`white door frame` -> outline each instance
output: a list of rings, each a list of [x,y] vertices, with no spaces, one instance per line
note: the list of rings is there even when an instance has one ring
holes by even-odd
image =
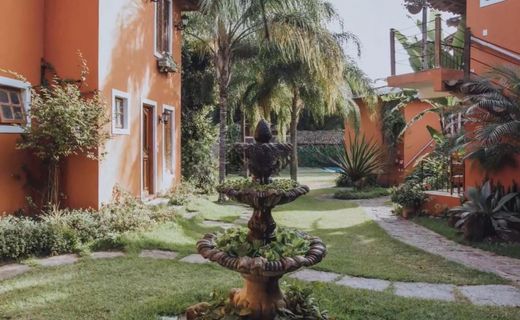
[[[171,127],[172,155],[172,166],[173,172],[169,172],[166,168],[167,168],[165,150],[166,152],[165,143],[165,138],[166,134],[165,129],[166,127],[163,123],[162,128],[162,152],[163,176],[162,187],[163,191],[168,191],[168,189],[172,187],[171,183],[175,181],[176,175],[177,154],[176,149],[177,148],[176,133],[177,128],[176,125],[176,119],[177,117],[175,112],[176,110],[174,106],[163,104],[163,111],[170,111],[172,115],[171,123]],[[169,185],[165,185],[168,181]]]
[[[157,183],[157,160],[158,156],[157,137],[157,102],[152,100],[147,99],[142,97],[140,107],[140,153],[140,186],[141,198],[149,197],[150,195],[143,193],[143,149],[143,109],[145,105],[151,106],[153,110],[152,121],[152,137],[153,161],[152,163],[153,167],[153,188],[154,194],[158,194]]]

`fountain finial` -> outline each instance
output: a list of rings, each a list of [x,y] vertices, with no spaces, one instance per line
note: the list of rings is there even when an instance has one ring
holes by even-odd
[[[256,129],[254,137],[256,142],[259,143],[269,143],[271,140],[273,136],[270,127],[269,123],[265,120],[263,119],[258,122]]]

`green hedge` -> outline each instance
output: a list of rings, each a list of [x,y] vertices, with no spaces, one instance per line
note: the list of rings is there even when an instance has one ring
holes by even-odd
[[[324,167],[332,167],[337,166],[326,158],[328,156],[333,157],[337,154],[337,150],[339,145],[306,145],[304,146],[298,146],[298,161],[300,167],[309,167],[313,168]]]
[[[381,197],[390,195],[390,190],[386,188],[378,187],[371,187],[373,188],[368,188],[360,190],[349,190],[339,191],[334,194],[334,198],[339,199],[346,200],[365,199],[369,199]]]
[[[0,261],[21,259],[31,256],[44,256],[75,252],[87,247],[93,246],[99,242],[105,242],[117,239],[122,234],[126,232],[146,230],[161,222],[172,220],[174,216],[174,212],[170,208],[152,207],[147,206],[128,195],[122,195],[120,199],[96,212],[89,210],[53,210],[38,218],[6,216],[0,219]]]

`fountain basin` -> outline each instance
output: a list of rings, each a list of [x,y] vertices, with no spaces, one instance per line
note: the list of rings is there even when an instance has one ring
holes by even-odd
[[[310,267],[322,261],[326,254],[326,247],[320,238],[305,235],[306,239],[310,241],[309,250],[304,256],[286,257],[276,261],[269,261],[263,257],[250,257],[246,256],[242,257],[233,256],[228,253],[217,248],[216,243],[218,237],[214,234],[207,234],[204,238],[197,242],[197,247],[198,251],[204,258],[221,265],[226,268],[240,273],[244,275],[248,275],[268,277],[280,277],[287,273],[295,271],[303,267]]]

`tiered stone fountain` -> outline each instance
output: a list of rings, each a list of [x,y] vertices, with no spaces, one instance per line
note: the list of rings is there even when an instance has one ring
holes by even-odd
[[[311,246],[305,256],[284,257],[277,261],[269,261],[263,257],[237,257],[218,249],[216,245],[217,236],[213,234],[206,235],[197,245],[198,251],[203,257],[224,267],[240,273],[245,280],[244,288],[232,290],[230,297],[231,303],[238,308],[246,308],[250,310],[249,319],[260,320],[274,319],[278,309],[286,307],[284,295],[279,286],[279,279],[287,273],[319,263],[326,254],[326,245],[318,238],[302,234],[309,242]],[[220,191],[236,201],[253,206],[254,212],[248,224],[248,242],[267,244],[276,239],[276,224],[272,216],[271,211],[275,206],[291,202],[310,191],[308,187],[301,185],[287,191],[267,189],[270,191],[225,189]],[[281,168],[282,164],[287,162],[292,146],[287,144],[271,143],[272,135],[268,123],[262,120],[257,126],[255,133],[255,143],[238,145],[245,153],[254,180],[263,185],[272,183],[271,176]],[[194,316],[189,320],[198,319]]]

